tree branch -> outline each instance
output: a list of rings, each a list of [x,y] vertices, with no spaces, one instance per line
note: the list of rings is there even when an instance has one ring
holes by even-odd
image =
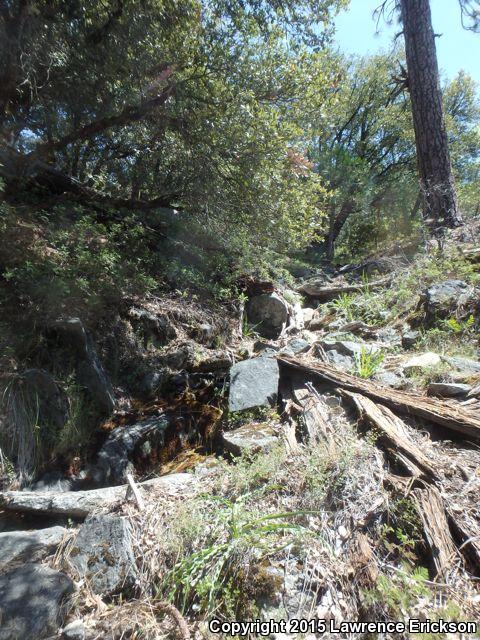
[[[128,105],[118,114],[111,116],[107,116],[93,121],[55,141],[40,143],[29,156],[34,157],[38,157],[57,150],[63,149],[74,142],[88,140],[100,133],[113,127],[124,126],[140,120],[153,110],[164,105],[168,98],[174,94],[175,90],[173,83],[164,89],[159,94],[154,97],[144,101],[138,106],[132,105]],[[168,75],[171,75],[173,69],[169,69]]]

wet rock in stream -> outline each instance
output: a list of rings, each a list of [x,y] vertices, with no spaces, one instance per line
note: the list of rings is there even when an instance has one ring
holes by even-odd
[[[163,440],[165,432],[171,422],[165,414],[151,417],[138,423],[128,426],[117,427],[109,436],[99,451],[96,466],[92,473],[94,480],[98,483],[104,484],[108,483],[117,484],[126,482],[127,473],[132,473],[134,469],[130,459],[136,449],[150,438],[159,438]]]

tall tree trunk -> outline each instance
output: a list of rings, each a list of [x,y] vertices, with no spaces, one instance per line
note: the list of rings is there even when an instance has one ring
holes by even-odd
[[[356,208],[355,203],[351,200],[345,200],[343,203],[339,211],[331,217],[328,235],[325,240],[326,256],[328,260],[333,260],[335,253],[335,244],[338,237],[345,224]]]
[[[408,85],[411,98],[420,184],[423,195],[424,214],[426,218],[432,220],[435,228],[439,230],[443,227],[455,227],[462,223],[458,210],[455,186],[452,172],[442,104],[435,40],[432,24],[429,0],[401,0],[401,12],[404,34],[408,75]]]

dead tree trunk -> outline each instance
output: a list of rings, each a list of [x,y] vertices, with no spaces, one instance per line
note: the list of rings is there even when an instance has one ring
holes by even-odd
[[[432,25],[429,0],[401,0],[401,8],[408,74],[408,84],[411,100],[417,155],[417,160],[421,189],[423,196],[423,207],[425,219],[431,221],[433,227],[437,232],[443,228],[459,226],[462,221],[459,214],[454,180],[452,171],[443,111],[434,33]]]

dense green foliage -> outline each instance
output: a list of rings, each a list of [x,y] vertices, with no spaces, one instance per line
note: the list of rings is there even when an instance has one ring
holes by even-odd
[[[90,2],[50,0],[19,0],[3,4],[0,14],[0,122],[2,137],[0,170],[5,197],[1,225],[8,241],[0,254],[3,277],[0,288],[4,309],[22,309],[25,318],[34,314],[54,316],[67,309],[86,317],[134,292],[140,295],[167,285],[179,290],[208,288],[220,300],[230,295],[236,275],[247,270],[267,277],[279,274],[287,256],[326,241],[328,255],[352,260],[393,240],[416,238],[421,225],[409,98],[401,79],[401,52],[353,61],[335,53],[330,45],[333,15],[347,3],[342,0],[290,0],[285,3],[181,0],[178,4],[163,0]],[[462,73],[445,87],[445,104],[454,165],[464,212],[476,215],[479,199],[479,105],[474,82]]]

